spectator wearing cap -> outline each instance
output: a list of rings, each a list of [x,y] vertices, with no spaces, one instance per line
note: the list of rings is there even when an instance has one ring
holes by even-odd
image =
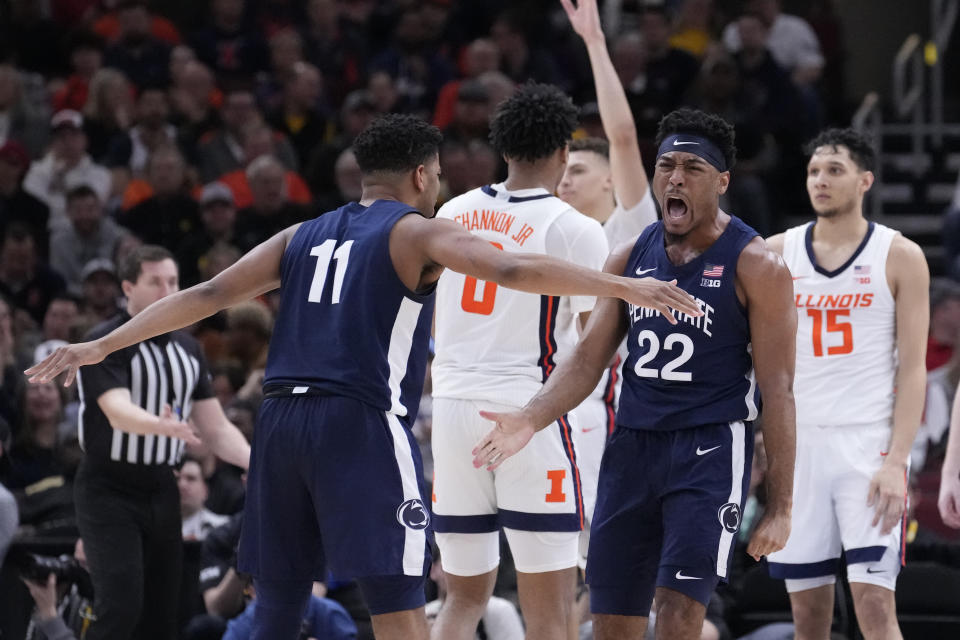
[[[92,78],[102,67],[105,44],[100,36],[90,31],[80,30],[73,34],[68,41],[68,48],[72,72],[63,85],[55,91],[52,97],[52,102],[54,109],[59,110],[65,109],[82,110],[87,100],[89,93],[89,85]]]
[[[27,150],[18,142],[11,139],[0,145],[0,237],[7,224],[13,221],[20,221],[30,226],[37,240],[43,258],[45,258],[49,241],[48,232],[49,209],[46,204],[23,189],[23,178],[30,164]]]
[[[132,182],[128,187],[127,194],[135,183],[141,185],[141,189],[146,198],[118,215],[118,222],[131,231],[144,242],[174,248],[178,246],[186,236],[200,227],[199,209],[196,200],[190,196],[186,176],[186,163],[176,146],[168,145],[156,149],[149,157],[145,180]]]
[[[286,135],[297,154],[299,166],[305,166],[315,148],[326,140],[328,133],[327,118],[320,106],[323,89],[322,75],[314,65],[302,62],[294,64],[283,85],[282,106],[270,117],[270,124],[276,130]]]
[[[41,323],[49,301],[65,289],[64,279],[39,259],[39,251],[31,227],[20,221],[14,221],[6,225],[0,245],[0,295],[8,299],[13,305],[12,311],[16,317],[25,312],[26,317],[18,318],[17,325]]]
[[[41,159],[32,163],[24,179],[23,189],[48,205],[50,212],[50,230],[66,226],[66,193],[70,187],[82,184],[90,186],[102,202],[106,202],[111,193],[111,173],[104,167],[95,163],[87,151],[87,138],[83,128],[83,116],[74,110],[63,110],[56,113],[51,120],[52,140],[48,153]]]
[[[90,261],[85,265],[81,274],[82,286],[82,301],[83,315],[79,324],[85,327],[90,328],[116,315],[118,311],[122,291],[120,281],[114,263],[107,259],[99,258]]]
[[[170,45],[154,36],[151,31],[151,17],[145,0],[120,0],[117,4],[117,18],[119,29],[116,39],[105,52],[104,65],[121,70],[137,87],[152,86],[166,86],[169,82],[169,65]]]
[[[200,199],[200,226],[186,236],[180,245],[177,254],[180,260],[181,270],[181,279],[185,286],[191,286],[199,281],[202,268],[201,259],[212,248],[219,243],[230,245],[234,240],[234,229],[237,215],[232,192],[227,186],[219,182],[213,182],[203,188]]]
[[[343,152],[351,146],[356,136],[367,127],[378,113],[372,97],[366,90],[356,90],[347,95],[340,110],[339,131],[330,141],[317,147],[309,158],[305,172],[305,177],[311,191],[318,200],[325,203],[335,202],[332,208],[339,207],[344,201],[338,201],[337,186],[334,179],[335,164]]]
[[[44,120],[45,116],[30,108],[23,90],[23,83],[17,68],[8,63],[0,63],[0,145],[9,140],[17,140],[25,146],[30,157],[37,157],[44,151],[49,135]]]
[[[244,173],[245,181],[232,188],[238,208],[236,231],[236,245],[245,253],[288,226],[311,218],[311,211],[305,204],[302,192],[298,198],[295,189],[306,189],[299,177],[285,169],[275,157],[265,153],[252,162]],[[247,186],[249,197],[242,200],[238,192],[242,186]]]
[[[81,292],[82,274],[86,264],[96,258],[112,259],[117,244],[122,234],[122,229],[110,218],[105,216],[103,203],[97,193],[89,185],[79,185],[68,192],[66,205],[69,224],[52,232],[50,250],[50,266],[64,278],[70,291],[78,294]]]

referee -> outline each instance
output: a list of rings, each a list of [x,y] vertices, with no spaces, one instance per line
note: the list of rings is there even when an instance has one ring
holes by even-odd
[[[207,365],[199,344],[185,332],[175,331],[135,344],[112,354],[98,364],[80,368],[78,378],[81,405],[79,435],[85,454],[76,477],[76,513],[94,587],[96,619],[86,635],[86,640],[175,639],[182,555],[181,522],[178,489],[173,470],[180,460],[186,444],[200,444],[194,428],[213,451],[227,462],[247,468],[250,448],[241,433],[228,421],[212,391]],[[162,247],[146,245],[135,250],[121,267],[119,275],[127,302],[126,310],[94,328],[86,339],[102,337],[159,299],[178,291],[178,269],[171,253]]]

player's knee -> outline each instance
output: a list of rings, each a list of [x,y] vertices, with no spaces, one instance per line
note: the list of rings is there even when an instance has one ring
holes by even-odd
[[[892,592],[879,587],[865,588],[854,596],[855,606],[858,623],[865,637],[869,639],[877,637],[886,637],[882,632],[896,626],[895,601]]]
[[[702,623],[705,612],[705,608],[703,604],[685,595],[668,590],[658,590],[654,604],[656,613],[657,625],[662,625],[666,628],[677,629],[678,625],[684,626],[698,620]]]
[[[798,638],[819,638],[823,636],[825,629],[828,636],[833,616],[833,608],[832,599],[807,597],[793,597],[790,601]]]

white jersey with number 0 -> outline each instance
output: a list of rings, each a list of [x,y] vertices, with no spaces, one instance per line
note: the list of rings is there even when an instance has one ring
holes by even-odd
[[[872,221],[864,240],[846,264],[831,272],[817,265],[812,246],[813,222],[786,231],[783,255],[794,279],[794,297],[798,315],[796,370],[794,387],[798,424],[824,426],[877,423],[892,419],[896,370],[895,302],[887,281],[886,264],[891,243],[898,232]]]
[[[436,357],[433,363],[433,397],[492,401],[520,406],[539,390],[546,378],[577,341],[576,319],[578,314],[593,309],[595,298],[542,296],[513,290],[447,270],[440,278],[437,289],[435,332]],[[607,240],[599,223],[583,215],[542,188],[508,192],[501,183],[476,189],[451,200],[440,209],[436,217],[451,219],[505,251],[547,254],[593,269],[601,269],[608,253]]]

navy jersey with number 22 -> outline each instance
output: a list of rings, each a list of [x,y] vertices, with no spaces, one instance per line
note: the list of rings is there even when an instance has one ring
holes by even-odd
[[[367,207],[353,202],[302,224],[289,242],[281,261],[282,298],[266,367],[264,385],[286,385],[310,387],[329,394],[353,398],[400,417],[410,426],[416,416],[423,384],[434,301],[433,289],[419,293],[408,290],[396,273],[389,252],[389,236],[394,225],[403,215],[420,215],[407,204],[380,199]]]
[[[705,315],[695,318],[676,312],[678,324],[672,325],[657,311],[628,305],[629,326],[628,341],[629,354],[623,369],[623,386],[616,424],[629,428],[653,430],[673,430],[756,418],[759,399],[757,394],[750,350],[750,332],[746,310],[737,297],[735,286],[736,267],[741,251],[758,233],[732,215],[730,222],[716,241],[703,253],[684,265],[673,265],[668,258],[664,244],[664,229],[661,221],[650,225],[639,237],[631,253],[624,275],[628,277],[652,277],[668,281],[676,278],[678,286],[696,298]]]

